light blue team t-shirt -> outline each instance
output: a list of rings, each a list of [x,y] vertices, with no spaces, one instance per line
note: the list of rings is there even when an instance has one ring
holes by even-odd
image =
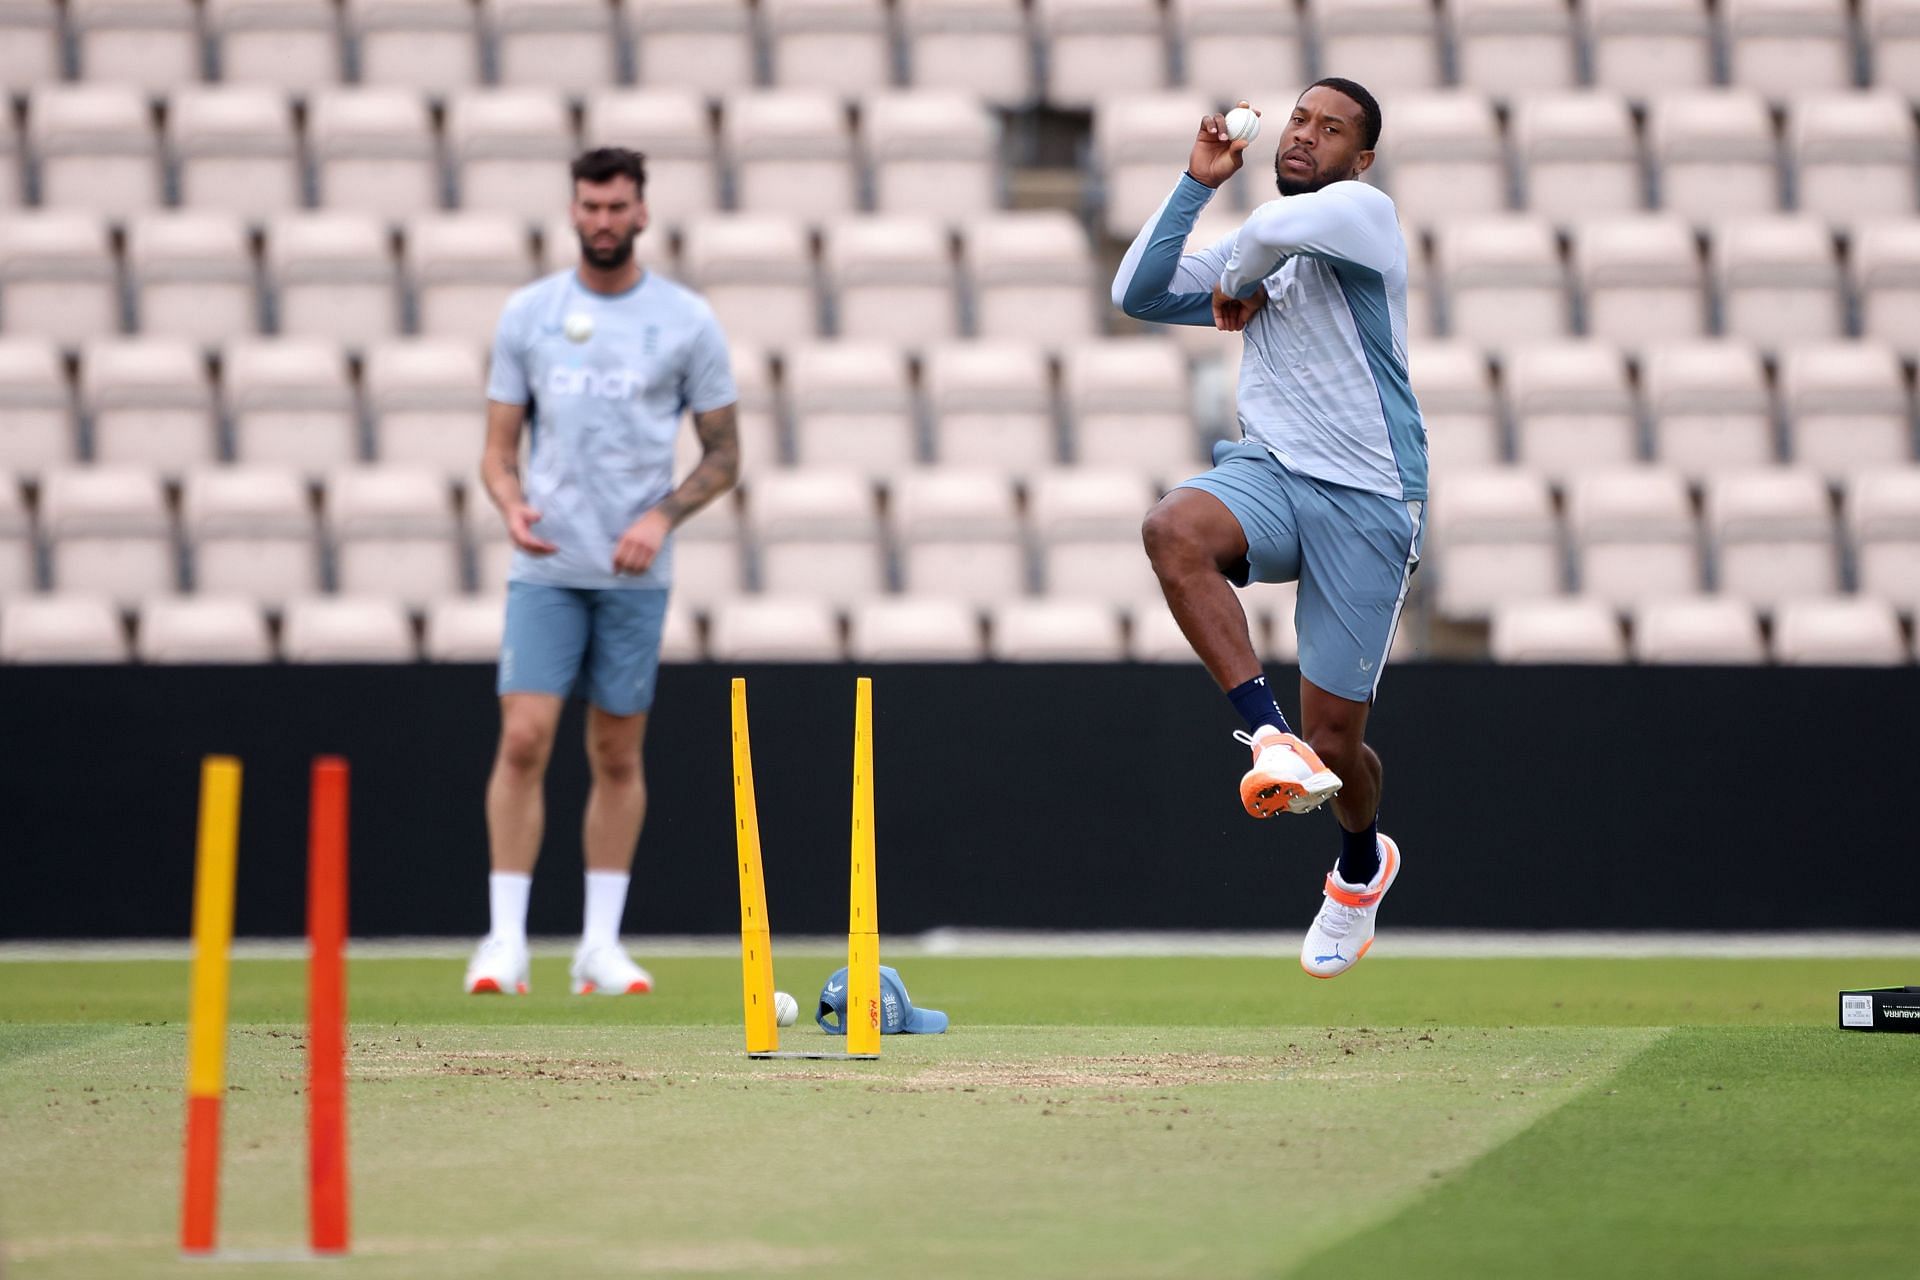
[[[540,280],[513,294],[499,319],[487,391],[488,400],[528,406],[530,458],[523,484],[527,502],[543,515],[533,532],[560,549],[547,557],[516,551],[509,577],[514,581],[578,588],[665,588],[671,581],[671,537],[644,575],[617,575],[613,569],[614,548],[628,527],[672,490],[676,434],[684,413],[715,410],[738,399],[724,337],[708,303],[689,290],[650,271],[633,288],[617,296],[594,293],[570,270]]]

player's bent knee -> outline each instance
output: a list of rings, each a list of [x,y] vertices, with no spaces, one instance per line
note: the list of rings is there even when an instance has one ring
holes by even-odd
[[[1210,560],[1199,532],[1190,518],[1164,500],[1148,513],[1142,524],[1142,542],[1150,561],[1156,570],[1163,572],[1207,568]]]

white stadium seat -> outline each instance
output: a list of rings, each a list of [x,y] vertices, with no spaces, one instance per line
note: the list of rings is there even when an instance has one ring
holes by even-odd
[[[615,81],[618,61],[613,7],[598,0],[483,0],[483,15],[493,41],[498,79],[502,85],[539,85],[575,93]]]
[[[469,342],[425,339],[382,344],[368,351],[364,368],[364,386],[368,416],[373,425],[374,456],[384,463],[433,469],[450,482],[475,482],[480,452],[484,375],[478,348]]]
[[[1109,605],[1090,600],[1043,599],[1004,603],[993,611],[990,620],[990,656],[1002,662],[1121,662],[1126,657],[1119,614]]]
[[[936,347],[923,357],[923,384],[932,430],[935,456],[946,465],[996,469],[1016,475],[1050,467],[1059,460],[1049,370],[1043,351],[1026,344],[982,341]]]
[[[738,508],[732,494],[724,495],[699,511],[675,529],[673,544],[673,597],[694,606],[705,607],[739,596],[744,588],[741,525]]]
[[[1852,237],[1851,260],[1854,289],[1859,300],[1862,335],[1891,345],[1909,357],[1920,354],[1920,220],[1908,219],[1897,221],[1875,221],[1857,229]]]
[[[685,267],[689,282],[703,294],[715,312],[730,341],[781,347],[812,338],[818,331],[818,304],[814,292],[811,253],[807,232],[799,221],[771,213],[715,217],[690,224],[684,238]]]
[[[1559,595],[1563,589],[1564,570],[1559,528],[1547,486],[1540,477],[1517,469],[1496,468],[1449,475],[1432,505],[1432,523],[1427,549],[1439,579],[1436,603],[1440,615],[1454,619],[1482,619],[1502,600]]]
[[[719,208],[716,149],[706,103],[691,89],[651,87],[640,90],[613,90],[588,98],[583,122],[587,147],[619,146],[645,151],[647,178],[645,196],[651,221],[661,228],[680,227]]]
[[[336,212],[286,215],[272,220],[266,237],[268,272],[280,334],[323,338],[358,346],[392,338],[398,331],[397,271],[380,221],[365,214]]]
[[[44,480],[40,502],[41,527],[48,544],[53,590],[104,595],[127,607],[152,595],[171,593],[176,589],[176,557],[166,500],[158,476],[143,470],[98,466],[49,474]]]
[[[1675,665],[1756,665],[1766,662],[1766,648],[1755,609],[1746,602],[1722,597],[1690,597],[1642,602],[1633,616],[1633,655],[1640,663]]]
[[[1199,119],[1217,107],[1208,98],[1192,91],[1107,96],[1094,105],[1092,144],[1095,165],[1102,178],[1104,228],[1110,236],[1130,242],[1166,198],[1178,175],[1171,162],[1191,147]]]
[[[1863,0],[1861,7],[1861,24],[1871,61],[1871,84],[1897,91],[1910,98],[1920,96],[1920,0]]]
[[[194,590],[203,595],[244,597],[276,608],[290,598],[314,594],[320,590],[320,565],[316,521],[303,479],[290,467],[210,467],[188,473],[183,488],[182,521]]]
[[[37,475],[42,471],[64,467],[76,460],[77,442],[72,402],[59,353],[50,342],[28,339],[0,340],[0,477]],[[10,480],[0,482],[0,486],[11,488]]]
[[[19,206],[25,202],[24,167],[21,160],[22,145],[19,130],[10,113],[0,113],[0,209],[11,209]],[[4,11],[0,9],[0,23],[4,23]],[[0,92],[5,88],[0,83]]]
[[[1515,113],[1515,143],[1526,194],[1525,207],[1534,214],[1552,219],[1586,221],[1597,215],[1635,212],[1645,207],[1641,163],[1632,115],[1624,98],[1608,93],[1551,94],[1522,101]]]
[[[1503,94],[1567,89],[1575,84],[1577,75],[1573,10],[1562,0],[1449,0],[1460,83]]]
[[[886,5],[880,0],[759,0],[759,13],[767,44],[772,82],[783,87],[816,88],[851,94],[893,83],[893,52]]]
[[[930,219],[914,217],[860,217],[834,223],[826,235],[824,257],[829,288],[834,300],[837,332],[842,339],[880,341],[915,348],[953,339],[958,335],[956,273],[948,233],[942,225]]]
[[[1057,600],[1083,599],[1123,605],[1159,597],[1159,584],[1142,547],[1140,526],[1156,497],[1155,488],[1136,472],[1100,469],[1090,464],[1041,474],[1031,479],[1029,490],[1029,516],[1042,563],[1045,594]]]
[[[1138,662],[1194,665],[1198,663],[1198,658],[1170,611],[1163,605],[1145,602],[1131,610],[1127,650],[1129,658]]]
[[[68,28],[74,37],[81,79],[123,84],[151,92],[161,92],[180,82],[201,79],[203,50],[193,0],[66,0]]]
[[[1489,344],[1538,340],[1568,334],[1571,319],[1558,243],[1552,228],[1547,222],[1518,215],[1448,223],[1436,231],[1437,271],[1445,291],[1449,336]]]
[[[1320,67],[1339,69],[1334,73],[1377,88],[1390,85],[1402,93],[1432,89],[1440,84],[1439,19],[1436,7],[1421,0],[1317,0],[1312,6],[1320,33]]]
[[[333,549],[336,586],[342,595],[394,599],[416,610],[435,597],[457,594],[462,590],[461,552],[455,519],[444,480],[430,470],[390,466],[334,472],[328,479],[325,504],[326,522]]]
[[[0,473],[0,600],[32,592],[37,584],[36,543],[30,518],[17,486]]]
[[[1499,402],[1494,390],[1487,358],[1479,348],[1465,344],[1434,341],[1409,346],[1409,376],[1427,432],[1430,464],[1436,475],[1447,475],[1458,469],[1483,467],[1504,461],[1505,452]]]
[[[906,52],[909,83],[922,92],[952,92],[998,106],[1017,107],[1029,104],[1036,95],[1031,42],[1022,0],[898,0],[896,12]]]
[[[986,216],[967,225],[965,232],[965,260],[974,293],[976,330],[980,337],[1021,340],[1058,348],[1094,334],[1093,259],[1081,226],[1064,211],[1050,210]]]
[[[1839,566],[1827,489],[1820,478],[1811,472],[1781,468],[1741,473],[1731,472],[1712,478],[1706,489],[1707,526],[1714,545],[1717,591],[1767,607],[1787,598],[1829,595],[1840,589]]]
[[[19,93],[35,85],[60,79],[63,70],[62,33],[58,6],[50,1],[42,2],[0,5],[0,92]]]
[[[475,568],[475,584],[477,595],[484,597],[499,597],[507,593],[510,568],[515,553],[501,516],[488,495],[476,487],[469,492],[461,510],[462,538],[472,549]],[[684,584],[676,581],[676,593],[684,590]]]
[[[1747,88],[1664,92],[1649,103],[1648,138],[1656,172],[1657,207],[1697,222],[1728,216],[1764,214],[1780,208],[1780,179],[1772,118],[1763,97]]]
[[[0,217],[0,325],[8,336],[25,336],[72,344],[121,331],[121,306],[107,228],[98,216],[74,212],[40,212]]]
[[[1594,599],[1510,601],[1497,606],[1492,617],[1490,647],[1494,661],[1513,664],[1614,664],[1626,661],[1626,647],[1617,618],[1609,606]]]
[[[203,355],[192,345],[174,338],[102,341],[84,348],[81,364],[81,402],[92,423],[93,459],[104,464],[150,467],[166,475],[217,457],[212,389]]]
[[[807,596],[843,604],[881,594],[885,587],[878,521],[870,481],[857,471],[811,469],[761,474],[747,497],[748,524],[758,546],[761,590],[775,596]]]
[[[692,663],[702,661],[705,656],[698,618],[683,601],[673,597],[669,602],[663,619],[660,643],[660,658],[663,663]]]
[[[709,623],[709,653],[714,661],[838,662],[845,656],[839,622],[831,605],[821,599],[760,596],[725,601],[715,608]]]
[[[715,98],[755,83],[755,41],[748,0],[650,0],[644,5],[627,6],[626,13],[638,83],[650,89],[685,89]]]
[[[1713,34],[1709,9],[1703,0],[1587,0],[1583,5],[1595,84],[1637,97],[1669,90],[1708,86],[1713,78]]]
[[[737,208],[748,212],[777,211],[784,215],[812,219],[841,215],[859,208],[859,184],[853,156],[853,141],[841,100],[822,90],[796,89],[745,93],[728,98],[723,117],[722,138],[733,167]]]
[[[1776,658],[1782,665],[1887,666],[1907,664],[1913,657],[1892,605],[1883,600],[1857,597],[1844,599],[1785,600],[1779,603],[1775,612],[1774,645]]]
[[[1798,99],[1790,115],[1789,133],[1798,209],[1839,222],[1854,222],[1873,217],[1910,218],[1916,213],[1915,170],[1916,130],[1913,112],[1906,99],[1891,92],[1839,94],[1829,92]]]
[[[204,597],[145,601],[138,613],[136,653],[140,661],[157,664],[241,665],[269,663],[273,657],[273,646],[264,615],[252,600],[228,597]]]
[[[255,266],[246,230],[235,215],[218,212],[176,212],[144,215],[131,222],[127,234],[127,271],[140,331],[212,345],[259,329],[259,305],[255,290]]]
[[[320,204],[335,210],[355,210],[395,220],[442,206],[441,182],[427,102],[415,93],[396,87],[333,88],[315,93],[308,109],[307,138]]]
[[[1380,167],[1401,218],[1410,224],[1425,226],[1451,220],[1501,214],[1509,208],[1509,183],[1499,122],[1490,99],[1473,91],[1413,94],[1393,104],[1394,145],[1381,156]]]
[[[948,466],[904,473],[895,480],[890,491],[890,513],[899,552],[903,590],[925,596],[939,596],[981,604],[1027,594],[1028,553],[1011,487],[1003,475]]]
[[[982,104],[960,93],[918,91],[872,95],[863,102],[861,112],[863,141],[871,170],[876,208],[887,213],[930,216],[951,222],[989,213],[998,206],[1000,125]]]
[[[235,457],[243,463],[292,467],[311,476],[356,460],[361,454],[359,421],[344,353],[337,344],[320,339],[240,340],[227,347],[222,364],[222,382],[226,411],[232,426]]]
[[[1637,349],[1655,349],[1677,340],[1704,338],[1708,320],[1704,268],[1692,231],[1683,221],[1668,214],[1634,217],[1607,217],[1583,223],[1575,238],[1574,261],[1586,304],[1587,333]]]
[[[1046,46],[1046,93],[1049,103],[1067,109],[1083,109],[1097,99],[1113,92],[1153,92],[1167,84],[1167,55],[1162,14],[1155,0],[1036,0],[1033,9],[1035,25]]]
[[[162,187],[158,140],[144,95],[130,85],[110,83],[38,86],[29,96],[26,140],[38,160],[41,205],[48,208],[81,210],[120,218],[160,206]]]
[[[849,656],[855,661],[882,662],[971,662],[985,657],[980,622],[972,606],[953,599],[904,597],[869,601],[855,607],[849,619]]]
[[[126,634],[113,601],[93,595],[72,594],[43,597],[29,597],[0,601],[0,663],[58,665],[123,663],[129,658]]]
[[[1252,86],[1272,83],[1307,84],[1303,34],[1300,19],[1292,5],[1276,5],[1267,0],[1173,0],[1170,7],[1175,30],[1183,46],[1186,87],[1209,97],[1215,107],[1232,104]]]
[[[1920,466],[1895,469],[1879,468],[1853,478],[1846,493],[1846,521],[1854,548],[1857,577],[1860,593],[1886,599],[1910,615],[1920,611]]]
[[[471,0],[345,0],[346,29],[358,52],[358,77],[360,84],[396,86],[440,93],[464,89],[479,82],[481,55],[477,14]]]
[[[446,150],[455,174],[460,209],[470,212],[495,212],[527,220],[546,218],[569,197],[569,162],[576,149],[568,105],[558,92],[536,88],[468,92],[454,97],[447,107]]]
[[[918,458],[917,434],[906,362],[899,349],[879,342],[841,342],[797,347],[789,352],[785,364],[788,407],[792,416],[795,459],[800,466],[840,468],[880,475],[913,464]]]
[[[1678,473],[1648,467],[1590,471],[1575,476],[1568,488],[1568,525],[1576,552],[1578,589],[1582,595],[1620,607],[1645,599],[1693,596],[1703,588],[1699,536],[1686,486]]]
[[[523,223],[506,214],[427,215],[410,220],[405,228],[406,271],[414,296],[420,333],[481,346],[491,344],[502,309],[511,295],[535,276],[531,242]]]
[[[307,91],[342,79],[342,48],[337,7],[329,0],[204,0],[203,11],[208,36],[214,41],[221,82],[228,84],[265,84],[296,91]]]
[[[1791,423],[1789,456],[1795,464],[1823,474],[1832,480],[1873,467],[1903,468],[1913,462],[1912,409],[1901,362],[1891,349],[1865,341],[1796,346],[1786,351],[1780,362],[1780,393],[1787,420]]]
[[[1070,347],[1062,357],[1062,385],[1071,425],[1071,456],[1082,464],[1137,469],[1170,486],[1203,467],[1205,456],[1190,413],[1191,400],[1185,359],[1178,347],[1157,337],[1109,339]]]
[[[445,663],[496,663],[499,659],[504,631],[504,604],[497,595],[474,598],[443,598],[431,602],[426,611],[424,631],[424,656],[430,661]]]
[[[1771,403],[1759,354],[1748,343],[1717,342],[1656,344],[1641,357],[1641,386],[1652,426],[1654,456],[1664,465],[1694,479],[1716,471],[1749,469],[1773,463],[1776,457]]]
[[[302,202],[302,182],[291,105],[283,94],[265,85],[215,86],[184,85],[171,93],[167,115],[167,144],[177,171],[181,201],[186,207],[259,218],[298,208]]]
[[[1635,461],[1640,450],[1637,413],[1619,350],[1606,343],[1574,342],[1520,347],[1509,354],[1505,362],[1506,388],[1514,423],[1515,451],[1517,461],[1554,478],[1601,466],[1617,466]]]
[[[417,659],[417,649],[410,621],[401,606],[392,600],[333,597],[293,600],[287,606],[281,632],[281,646],[285,661],[304,664],[407,663]]]
[[[1822,223],[1809,218],[1783,217],[1721,223],[1713,239],[1712,256],[1722,300],[1724,332],[1767,347],[1839,337],[1844,333],[1845,311],[1841,274],[1830,233]]]
[[[1847,0],[1725,0],[1722,10],[1731,81],[1773,97],[1810,91],[1842,89],[1853,84],[1853,61]]]

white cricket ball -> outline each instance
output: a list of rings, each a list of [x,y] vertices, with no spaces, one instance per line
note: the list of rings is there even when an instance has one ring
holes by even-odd
[[[1249,142],[1257,138],[1260,130],[1260,118],[1252,109],[1245,107],[1237,107],[1227,112],[1224,121],[1229,141],[1243,140]]]
[[[777,1025],[781,1027],[791,1026],[796,1022],[799,1010],[797,1002],[793,996],[785,992],[775,991],[774,1002]]]
[[[566,315],[563,324],[563,332],[568,339],[575,343],[583,343],[590,339],[594,331],[594,324],[591,315],[576,312]]]

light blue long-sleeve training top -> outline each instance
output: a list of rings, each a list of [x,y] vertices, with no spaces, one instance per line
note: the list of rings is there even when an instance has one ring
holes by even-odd
[[[1427,498],[1427,436],[1408,380],[1406,348],[1407,251],[1390,197],[1359,181],[1340,181],[1316,191],[1261,204],[1236,232],[1195,253],[1183,254],[1186,237],[1215,191],[1184,174],[1130,247],[1113,281],[1112,300],[1131,317],[1164,323],[1212,325],[1212,288],[1243,298],[1264,286],[1269,300],[1248,323],[1237,398],[1241,433],[1298,473],[1408,501]]]

